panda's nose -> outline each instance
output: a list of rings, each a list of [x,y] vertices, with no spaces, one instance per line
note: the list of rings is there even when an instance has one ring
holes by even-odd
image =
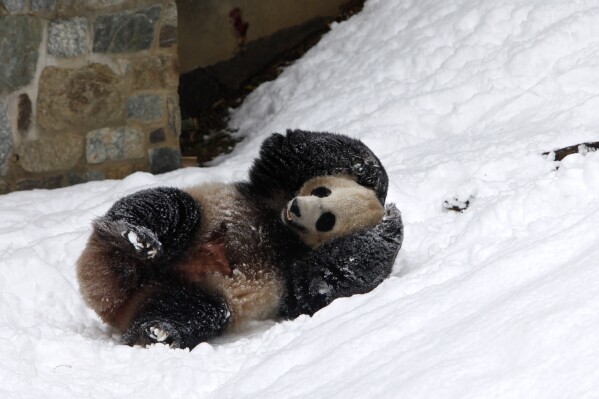
[[[299,209],[297,198],[294,198],[292,201],[289,209],[290,211],[291,212],[298,217],[301,217],[300,207]]]

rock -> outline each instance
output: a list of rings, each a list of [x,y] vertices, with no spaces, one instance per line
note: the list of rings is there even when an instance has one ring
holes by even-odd
[[[29,97],[25,92],[19,96],[18,105],[18,110],[17,129],[21,135],[25,135],[29,129],[32,119],[32,103]]]
[[[100,53],[111,53],[134,52],[149,49],[152,45],[156,24],[160,17],[162,6],[156,5],[133,13],[129,12],[123,12],[111,15],[101,16],[97,18],[94,24],[94,40],[93,51]]]
[[[164,12],[162,24],[159,35],[159,47],[164,48],[170,47],[177,43],[177,28],[178,24],[177,17],[177,8],[175,3],[171,3],[166,6]]]
[[[13,141],[11,124],[8,115],[8,102],[0,100],[0,176],[6,175],[10,159],[13,152]]]
[[[52,189],[62,187],[63,177],[61,174],[56,176],[48,176],[35,179],[24,179],[17,182],[16,186],[16,190],[46,189]]]
[[[70,169],[77,164],[83,153],[83,138],[77,134],[61,134],[50,137],[43,137],[37,140],[23,143],[19,151],[19,163],[25,171],[35,173],[57,171]]]
[[[118,128],[104,128],[87,133],[86,159],[88,163],[95,164],[110,160],[136,159],[144,157],[144,134],[137,129],[124,127]]]
[[[48,44],[47,48],[48,54],[59,57],[72,57],[88,53],[89,51],[89,40],[87,19],[83,18],[74,18],[70,19],[58,19],[51,22],[48,29]]]
[[[90,181],[100,181],[105,179],[105,176],[103,172],[101,171],[92,170],[87,172],[87,180]]]
[[[127,119],[134,119],[145,123],[154,122],[162,120],[164,111],[164,102],[162,97],[158,95],[151,95],[139,95],[128,98],[126,104]]]
[[[40,19],[31,16],[21,15],[0,17],[0,60],[2,60],[2,67],[0,67],[0,93],[4,92],[13,91],[17,89],[30,84],[34,78],[38,60],[40,46],[42,38],[42,25]]]
[[[177,27],[178,23],[178,19],[177,8],[175,1],[166,5],[163,15],[163,21],[162,21],[164,26],[170,26]]]
[[[158,89],[171,88],[175,89],[178,85],[179,76],[178,75],[178,65],[176,57],[164,56],[148,57],[146,56],[138,62],[132,64],[132,90],[137,91],[137,90]]]
[[[31,7],[32,11],[37,12],[50,13],[54,11],[56,3],[56,0],[31,0]]]
[[[107,10],[124,9],[135,7],[139,1],[133,0],[59,0],[57,6],[57,10],[60,15],[65,15],[74,16],[74,14],[82,15],[86,14],[97,14],[97,11]]]
[[[8,12],[12,14],[21,13],[28,11],[27,4],[29,2],[22,0],[3,0],[2,2],[5,8]]]
[[[175,148],[164,147],[162,148],[154,149],[150,150],[150,171],[154,174],[158,174],[168,172],[177,169],[181,166],[181,154],[179,149]]]
[[[160,31],[159,36],[159,46],[162,48],[167,48],[172,46],[177,43],[177,27],[173,26],[163,26]]]
[[[164,129],[162,128],[158,128],[160,129],[156,129],[151,132],[150,131],[149,140],[152,145],[153,144],[160,143],[166,141],[166,134]]]
[[[128,163],[126,164],[121,164],[113,165],[105,169],[104,178],[109,179],[122,179],[131,174],[137,171],[144,170],[146,165],[138,164],[134,164]]]
[[[88,181],[87,174],[82,174],[76,171],[69,171],[67,178],[67,184],[70,185],[74,185],[84,183]]]
[[[181,131],[181,115],[179,107],[179,103],[178,98],[171,96],[170,95],[167,99],[168,124],[169,130],[170,128],[171,133],[175,138],[179,138]]]
[[[87,131],[110,125],[124,122],[123,108],[124,102],[122,78],[114,73],[106,65],[94,63],[79,69],[66,69],[55,67],[46,67],[40,77],[37,110],[37,120],[39,125],[50,131]]]

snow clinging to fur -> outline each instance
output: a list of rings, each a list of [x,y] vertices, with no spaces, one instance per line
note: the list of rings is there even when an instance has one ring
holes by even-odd
[[[346,22],[336,24],[320,43],[274,81],[260,86],[233,115],[232,123],[245,138],[235,151],[207,169],[186,169],[159,176],[138,173],[118,181],[94,182],[57,190],[20,192],[0,196],[0,395],[4,398],[135,398],[162,397],[222,398],[560,398],[593,398],[599,391],[599,283],[599,152],[571,155],[557,163],[541,153],[599,139],[599,5],[597,1],[549,2],[542,0],[506,0],[404,1],[368,0],[363,11]],[[90,233],[91,221],[105,213],[116,200],[141,189],[163,185],[183,187],[209,181],[235,181],[245,178],[261,142],[274,131],[283,132],[288,128],[343,133],[363,140],[384,163],[390,178],[387,201],[397,203],[405,223],[405,241],[390,278],[369,294],[340,299],[313,315],[282,323],[264,322],[238,334],[200,345],[190,352],[157,345],[144,349],[119,345],[114,331],[107,328],[81,300],[74,265]],[[461,213],[444,208],[443,203],[468,205]]]

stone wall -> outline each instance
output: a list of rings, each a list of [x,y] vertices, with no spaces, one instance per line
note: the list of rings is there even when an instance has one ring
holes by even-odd
[[[160,173],[178,168],[181,163],[179,144],[180,121],[178,96],[177,9],[174,1],[128,0],[0,0],[0,193],[31,188],[53,188],[104,178],[117,179],[139,170]]]

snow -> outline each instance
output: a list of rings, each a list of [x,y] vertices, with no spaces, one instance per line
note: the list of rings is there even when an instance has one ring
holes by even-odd
[[[599,151],[570,156],[558,163],[540,153],[599,139],[599,1],[548,2],[543,0],[502,0],[406,1],[369,0],[363,12],[336,26],[319,44],[273,82],[264,84],[234,113],[233,123],[246,138],[233,153],[206,169],[189,168],[158,176],[137,173],[119,181],[94,182],[62,189],[11,193],[0,197],[0,398],[132,398],[181,397],[204,398],[399,398],[573,398],[596,397],[599,387],[599,227]],[[206,181],[232,181],[244,178],[261,141],[271,133],[289,128],[342,132],[364,140],[382,160],[391,180],[388,201],[397,202],[405,221],[405,241],[391,278],[369,294],[338,300],[313,316],[280,323],[257,323],[252,329],[186,350],[173,350],[159,344],[145,349],[119,345],[118,334],[106,327],[84,304],[78,291],[74,265],[91,230],[90,220],[103,214],[116,199],[138,190],[159,185],[185,186]],[[464,212],[448,211],[442,203],[470,205]]]

